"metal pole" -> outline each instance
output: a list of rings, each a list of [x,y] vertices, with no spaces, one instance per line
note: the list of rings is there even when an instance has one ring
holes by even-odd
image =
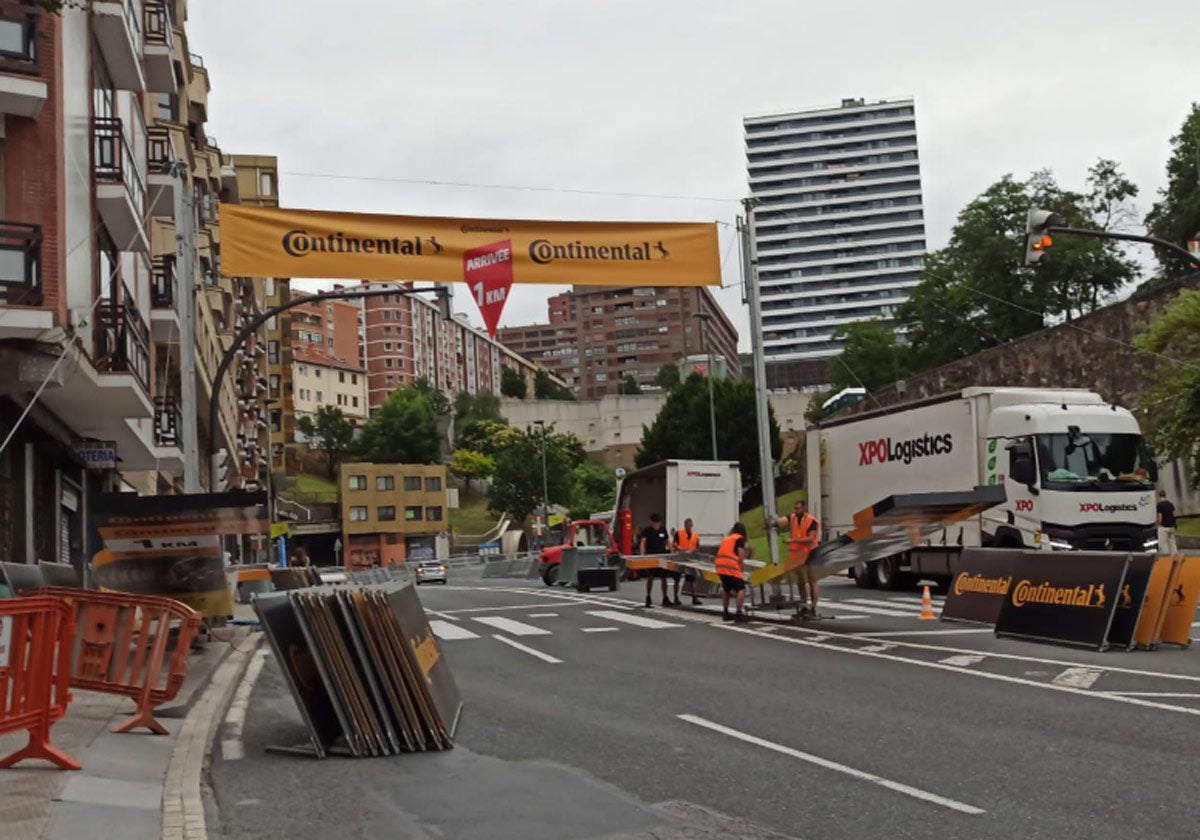
[[[743,245],[743,280],[749,311],[756,404],[756,415],[759,445],[759,458],[763,499],[763,511],[768,531],[768,551],[771,565],[779,563],[773,468],[769,420],[769,411],[762,330],[761,304],[758,287],[758,261],[755,231],[754,199],[747,198],[742,202],[746,212],[744,224],[740,222]]]
[[[171,168],[174,184],[175,231],[176,235],[175,269],[172,281],[175,304],[179,319],[180,365],[181,441],[184,459],[184,492],[190,494],[201,492],[196,373],[196,350],[194,320],[195,284],[194,279],[195,255],[193,199],[185,178],[186,169],[184,163],[175,161]],[[210,436],[215,439],[217,428],[209,428]]]
[[[704,338],[708,361],[708,369],[707,374],[709,398],[711,443],[712,447],[712,461],[718,461],[717,434],[716,430],[715,415],[714,385],[713,381],[714,371],[714,356],[712,350],[710,328],[711,314],[707,312],[696,313],[695,317],[701,320],[703,324]]]
[[[275,519],[274,506],[273,471],[272,419],[270,406],[276,403],[274,399],[263,400],[263,404],[267,410],[266,427],[267,457],[267,503],[268,521],[273,524]]]
[[[542,429],[542,470],[543,486],[542,509],[542,525],[541,536],[543,545],[548,543],[549,528],[548,515],[548,479],[546,451],[547,447],[547,433],[545,421],[533,421]]]
[[[1200,269],[1200,256],[1193,254],[1185,248],[1178,245],[1155,237],[1075,228],[1064,226],[1048,226],[1045,231],[1054,234],[1063,234],[1076,235],[1090,238],[1147,243],[1169,250],[1187,259]]]

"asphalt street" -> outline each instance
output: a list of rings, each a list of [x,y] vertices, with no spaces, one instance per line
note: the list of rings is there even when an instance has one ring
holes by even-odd
[[[245,721],[220,733],[211,773],[219,818],[210,829],[225,838],[572,838],[748,838],[977,837],[1195,838],[1200,832],[1195,755],[1200,751],[1200,654],[1196,649],[1101,653],[1000,639],[974,628],[918,620],[920,595],[857,590],[846,581],[826,581],[824,613],[834,617],[799,627],[763,622],[731,626],[709,612],[638,606],[643,588],[626,582],[619,593],[585,595],[535,582],[486,579],[461,573],[447,586],[419,590],[466,704],[453,752],[366,760],[309,758],[266,751],[268,746],[302,744],[306,731],[275,663],[268,658],[249,694]]]

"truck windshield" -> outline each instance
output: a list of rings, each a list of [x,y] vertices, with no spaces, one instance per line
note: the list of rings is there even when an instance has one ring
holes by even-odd
[[[1149,468],[1150,464],[1149,453],[1140,435],[1100,433],[1073,435],[1066,433],[1036,435],[1039,466],[1043,486],[1060,489],[1065,488],[1121,490],[1146,488],[1150,486]]]

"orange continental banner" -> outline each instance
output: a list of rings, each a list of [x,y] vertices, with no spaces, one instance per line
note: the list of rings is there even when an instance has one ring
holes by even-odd
[[[512,282],[604,286],[700,286],[721,284],[720,261],[716,224],[704,223],[523,221],[379,215],[220,205],[222,272],[229,276],[451,282],[467,282],[467,275],[482,269],[508,269]]]

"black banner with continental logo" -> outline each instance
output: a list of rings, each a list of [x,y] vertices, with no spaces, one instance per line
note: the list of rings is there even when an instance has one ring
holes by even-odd
[[[1150,554],[1136,554],[1131,556],[1130,562],[1107,638],[1109,646],[1130,650],[1136,645],[1135,635],[1146,601],[1147,592],[1156,557]]]
[[[941,619],[964,621],[995,625],[1001,609],[1013,582],[1013,569],[1024,552],[1019,549],[964,549],[953,565],[953,576],[941,615]]]
[[[1025,552],[1013,562],[1012,573],[1013,579],[1001,607],[996,626],[996,635],[1080,646],[1103,650],[1108,647],[1108,635],[1123,589],[1131,555],[1114,553],[1054,552]]]

